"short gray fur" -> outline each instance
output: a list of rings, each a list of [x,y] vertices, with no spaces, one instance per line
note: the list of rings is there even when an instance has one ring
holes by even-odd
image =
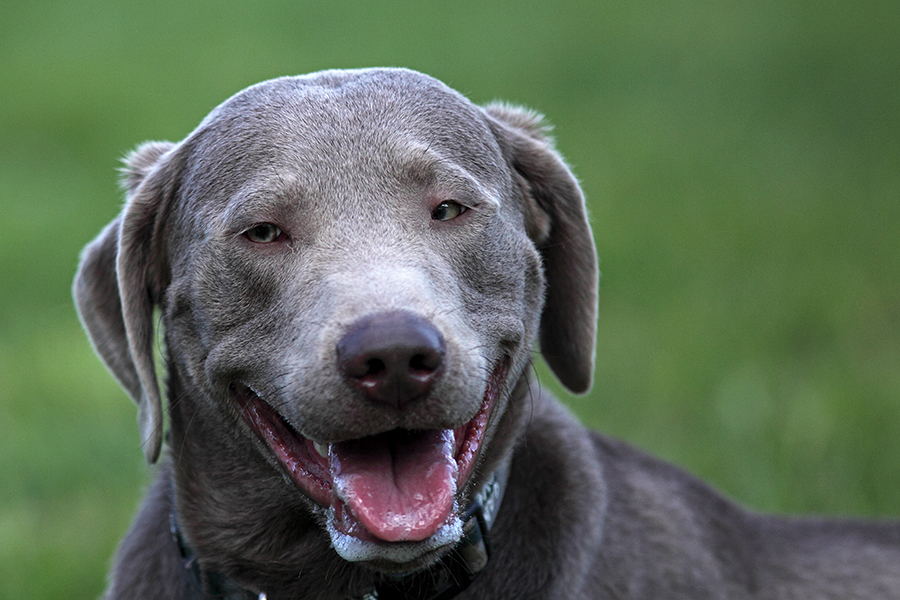
[[[215,109],[185,141],[144,144],[128,157],[124,181],[128,198],[122,213],[85,249],[73,289],[79,313],[96,351],[139,408],[140,432],[148,461],[159,459],[165,437],[167,449],[155,481],[117,554],[106,599],[193,599],[205,597],[191,585],[169,527],[172,511],[203,567],[241,583],[250,597],[335,599],[362,596],[380,576],[373,568],[343,560],[333,551],[319,508],[285,480],[268,450],[243,422],[228,387],[237,380],[247,383],[309,439],[330,442],[391,430],[459,427],[477,412],[493,364],[509,361],[477,470],[457,498],[464,507],[502,461],[512,454],[508,485],[491,534],[494,554],[487,568],[459,599],[536,598],[583,599],[801,599],[900,598],[900,525],[875,522],[774,518],[745,511],[683,471],[585,428],[529,376],[534,344],[566,388],[583,394],[592,384],[598,270],[581,189],[554,148],[540,115],[501,103],[480,108],[433,78],[399,68],[326,72],[268,81],[244,90]],[[390,310],[410,311],[434,324],[446,340],[445,370],[427,400],[396,410],[362,401],[338,373],[334,352],[340,332],[361,315]],[[243,243],[240,233],[258,222],[277,222],[291,237],[290,251],[262,252]],[[167,355],[168,435],[153,357],[155,308],[160,309]],[[472,207],[462,220],[436,223],[430,218],[434,198],[454,198]]]

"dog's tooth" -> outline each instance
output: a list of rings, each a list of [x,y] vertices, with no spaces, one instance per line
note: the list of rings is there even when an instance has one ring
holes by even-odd
[[[323,444],[318,442],[314,442],[313,445],[318,454],[324,458],[328,458],[329,452],[329,448],[328,444]]]

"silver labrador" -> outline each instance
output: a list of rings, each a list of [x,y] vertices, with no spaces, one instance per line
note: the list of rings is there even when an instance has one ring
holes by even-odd
[[[270,81],[246,89],[215,109],[185,141],[143,144],[126,161],[127,202],[121,214],[85,250],[73,290],[81,318],[97,352],[138,406],[144,453],[151,463],[168,447],[157,478],[118,552],[106,598],[114,599],[560,598],[738,598],[795,599],[900,598],[900,525],[780,519],[745,512],[688,474],[584,428],[529,375],[535,342],[562,385],[579,394],[591,385],[595,335],[597,273],[595,252],[578,184],[554,148],[539,115],[500,103],[480,108],[436,80],[408,70],[328,71]],[[154,362],[154,309],[165,332],[168,433]]]

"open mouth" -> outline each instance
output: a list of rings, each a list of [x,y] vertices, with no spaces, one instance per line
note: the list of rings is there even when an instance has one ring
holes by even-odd
[[[501,360],[491,375],[480,409],[470,421],[456,429],[408,430],[398,429],[375,435],[331,444],[320,444],[301,435],[275,410],[246,385],[234,384],[233,390],[242,407],[243,417],[260,438],[265,442],[292,481],[314,502],[330,511],[329,522],[340,534],[368,542],[419,542],[430,538],[458,520],[456,494],[467,482],[480,452],[491,411],[505,375],[507,361]]]

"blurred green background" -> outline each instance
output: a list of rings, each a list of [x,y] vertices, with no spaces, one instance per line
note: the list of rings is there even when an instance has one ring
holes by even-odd
[[[69,287],[80,249],[119,211],[118,158],[143,140],[183,138],[214,106],[249,83],[331,67],[404,66],[431,73],[480,103],[502,98],[543,111],[555,125],[559,147],[580,178],[589,201],[603,270],[595,388],[587,398],[564,398],[587,423],[683,465],[751,508],[769,511],[900,516],[900,3],[893,0],[775,0],[441,2],[220,2],[108,0],[0,2],[0,217],[5,224],[0,240],[0,598],[93,598],[102,591],[107,564],[151,474],[140,452],[134,408],[94,356],[71,308]]]

